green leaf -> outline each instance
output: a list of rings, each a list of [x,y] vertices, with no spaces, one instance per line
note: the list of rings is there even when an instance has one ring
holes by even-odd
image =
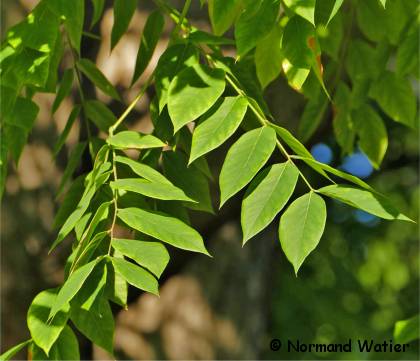
[[[77,67],[85,74],[87,78],[95,84],[100,90],[114,99],[121,100],[120,96],[114,87],[104,75],[91,60],[87,59],[80,59],[77,63]]]
[[[246,7],[239,17],[235,24],[235,37],[238,56],[243,56],[257,45],[259,41],[269,34],[275,24],[279,12],[280,2],[279,0],[261,0],[257,10],[252,7],[256,5]]]
[[[108,301],[102,298],[98,298],[92,308],[89,310],[79,307],[72,307],[71,314],[71,320],[79,331],[95,344],[101,347],[112,355],[113,353],[114,323],[114,318]]]
[[[359,137],[359,145],[361,149],[368,157],[376,169],[379,168],[388,147],[388,137],[385,125],[382,119],[369,105],[366,104],[352,112],[352,118],[354,122],[356,132]]]
[[[13,347],[7,351],[0,355],[0,360],[2,361],[6,361],[11,360],[13,356],[14,356],[19,352],[25,347],[30,344],[32,340],[31,339],[26,341],[25,341]]]
[[[268,160],[274,150],[276,143],[276,133],[272,128],[266,127],[262,127],[250,131],[241,136],[232,146],[228,152],[222,167],[219,179],[221,194],[220,208],[231,197],[247,185]]]
[[[62,176],[60,184],[58,188],[57,195],[60,195],[64,188],[67,182],[73,174],[74,173],[82,158],[82,156],[87,144],[86,142],[81,142],[76,144],[74,148],[71,152],[67,165]]]
[[[297,67],[290,63],[287,59],[283,59],[282,63],[282,67],[287,79],[290,86],[295,90],[300,92],[304,84],[310,73],[310,69],[306,68],[301,68]]]
[[[145,179],[129,178],[119,179],[110,183],[111,188],[121,190],[129,191],[141,194],[155,199],[168,200],[174,200],[187,201],[196,202],[190,198],[180,189],[171,184],[155,182],[150,181]]]
[[[351,153],[354,147],[355,131],[352,119],[351,118],[351,95],[350,90],[346,84],[342,82],[340,82],[337,87],[334,97],[334,109],[335,111],[333,121],[333,128],[335,137],[338,143],[342,149],[342,153],[347,154]]]
[[[86,280],[95,267],[99,260],[94,260],[81,267],[71,274],[64,284],[61,288],[52,304],[50,313],[48,318],[51,319],[70,302],[83,285]]]
[[[279,232],[280,243],[285,254],[288,259],[292,264],[297,275],[299,269],[306,258],[317,246],[324,231],[326,219],[326,206],[324,200],[318,195],[312,191],[295,200],[286,210],[280,219]]]
[[[53,153],[55,157],[57,156],[64,144],[73,125],[80,112],[81,108],[81,106],[80,105],[76,105],[72,110],[67,120],[66,125],[62,132],[60,134],[59,138],[54,146]]]
[[[299,140],[294,137],[287,129],[277,126],[273,124],[270,124],[270,127],[272,127],[284,142],[298,155],[304,158],[314,159],[312,155]],[[307,164],[314,168],[317,172],[321,174],[328,179],[329,179],[328,175],[324,172],[322,168],[315,165]]]
[[[210,108],[222,94],[225,88],[224,70],[218,69],[213,69],[203,65],[199,64],[192,67],[188,67],[175,76],[171,82],[169,87],[168,104],[168,111],[174,126],[174,132],[178,131],[184,125],[196,119]]]
[[[149,63],[151,59],[159,39],[163,31],[165,21],[163,15],[158,11],[153,11],[149,16],[144,27],[140,45],[137,56],[134,73],[131,84],[134,84],[136,81],[144,71]]]
[[[386,6],[386,0],[379,0],[383,7],[385,8]]]
[[[107,263],[108,268],[109,266],[107,276],[108,274],[107,287],[107,295],[110,300],[115,303],[127,309],[128,284],[125,280],[120,274],[116,273],[112,263]],[[119,258],[123,259],[124,257],[119,251],[114,249],[113,258]]]
[[[420,42],[420,35],[418,31],[418,25],[414,27],[414,28],[410,33],[403,37],[401,44],[397,47],[396,70],[397,75],[401,77],[413,73],[419,78],[419,68],[420,68],[418,52],[418,45]]]
[[[293,12],[298,15],[310,22],[311,24],[315,25],[314,16],[316,1],[314,0],[284,0],[285,5]],[[327,0],[322,0],[323,3]]]
[[[138,266],[123,259],[117,258],[111,258],[115,271],[119,274],[130,284],[137,288],[156,295],[159,295],[158,287],[158,283],[155,277],[150,274],[149,272]]]
[[[199,210],[213,213],[213,208],[210,193],[208,180],[202,171],[197,168],[194,163],[187,167],[187,157],[181,152],[169,152],[163,152],[163,161],[164,171],[169,180],[173,182],[173,184],[182,189],[188,197],[198,202],[199,203],[185,203],[185,206],[191,209]]]
[[[420,323],[420,315],[416,315],[408,319],[396,322],[394,329],[394,342],[402,344],[405,344],[420,338],[419,321]]]
[[[363,78],[368,78],[370,79],[375,78],[379,75],[377,63],[375,60],[375,49],[370,46],[367,42],[360,40],[356,40],[349,43],[348,53],[346,57],[346,63],[345,61],[346,70],[351,79],[354,84],[356,80]]]
[[[315,9],[314,14],[315,22],[316,26],[321,25],[328,25],[329,23],[337,13],[342,5],[344,0],[319,0],[315,2]]]
[[[26,18],[26,19],[9,29],[5,35],[8,43],[14,48],[25,47],[42,52],[47,53],[52,51],[58,35],[59,25],[59,18],[50,10],[48,2],[40,2],[33,10]]]
[[[97,209],[91,221],[90,222],[88,227],[83,234],[81,238],[80,242],[89,242],[93,236],[96,229],[100,223],[101,222],[107,219],[109,214],[109,208],[112,203],[112,201],[102,203]]]
[[[84,20],[85,12],[84,14],[85,4],[85,0],[75,0],[71,1],[65,0],[57,0],[57,3],[59,3],[60,9],[60,16],[63,16],[65,20],[65,26],[72,45],[75,50],[80,54],[80,46],[82,35]]]
[[[95,124],[97,128],[104,132],[108,132],[109,128],[116,123],[117,119],[111,110],[103,103],[99,101],[95,100],[88,100],[83,103],[84,110],[87,117],[89,119]]]
[[[145,210],[138,208],[127,208],[118,210],[118,217],[130,227],[160,240],[178,248],[195,252],[203,253],[209,255],[206,249],[201,235],[195,230],[176,218],[170,217],[164,214]]]
[[[299,174],[298,170],[294,164],[289,162],[279,164],[275,164],[261,174],[262,180],[257,176],[251,184],[242,202],[241,215],[241,222],[243,233],[243,244],[266,227],[283,208],[293,193]]]
[[[353,207],[361,209],[378,217],[390,220],[398,220],[411,221],[410,219],[398,211],[391,203],[388,199],[381,195],[367,191],[368,190],[359,189],[351,186],[343,185],[332,185],[321,188],[317,191],[329,197],[336,199]]]
[[[78,341],[75,335],[69,326],[65,326],[64,330],[61,332],[60,336],[57,341],[52,348],[50,352],[49,359],[52,360],[79,360],[80,358]]]
[[[325,111],[329,103],[328,99],[324,92],[320,91],[309,99],[305,107],[301,117],[299,121],[299,125],[298,129],[299,137],[303,142],[307,142],[312,136],[318,128],[323,120]]]
[[[308,158],[297,156],[291,156],[295,159],[299,159],[303,161],[310,166],[315,169],[322,169],[336,176],[346,180],[367,190],[374,192],[373,188],[363,181],[357,177],[330,166],[324,163],[319,162],[312,158]]]
[[[283,31],[281,26],[276,24],[268,35],[257,43],[255,54],[256,74],[263,89],[274,80],[278,77],[282,69],[283,53],[281,49],[281,40]]]
[[[216,35],[223,35],[232,25],[239,13],[241,8],[242,2],[241,0],[208,0],[208,5],[209,17],[212,25],[213,31]]]
[[[119,156],[118,155],[115,157],[115,161],[124,164],[128,165],[132,171],[141,177],[146,179],[152,182],[165,184],[172,185],[172,183],[164,176],[159,172],[153,168],[147,165],[131,159],[127,157]]]
[[[57,94],[52,107],[52,114],[54,114],[59,107],[64,98],[68,96],[70,94],[73,82],[74,75],[73,71],[74,70],[70,68],[65,70],[62,78],[60,86],[57,92]]]
[[[118,42],[127,30],[131,20],[134,14],[137,7],[137,0],[114,0],[114,23],[112,28],[111,39],[111,51],[115,47]]]
[[[144,135],[138,132],[132,131],[122,131],[107,139],[107,143],[113,147],[117,149],[127,149],[131,148],[135,149],[139,149],[158,148],[166,146],[162,141],[155,137],[151,135]]]
[[[48,355],[52,346],[58,338],[67,323],[68,317],[68,313],[70,308],[68,304],[67,304],[59,311],[51,322],[47,322],[49,317],[50,309],[57,295],[57,289],[49,289],[44,291],[43,291],[36,296],[32,302],[27,315],[27,322],[33,341]]]
[[[131,258],[140,265],[149,270],[159,278],[170,260],[169,254],[164,245],[158,242],[151,242],[138,240],[120,239],[112,239],[112,246],[125,256]]]
[[[179,74],[180,72],[188,67],[198,64],[198,55],[197,50],[193,44],[187,43],[185,44],[178,44],[170,47],[160,56],[155,72],[155,84],[157,96],[159,100],[159,112],[161,112],[168,101],[168,92],[170,84],[175,75]]]
[[[241,96],[235,97],[226,97],[216,109],[212,109],[204,115],[194,130],[192,138],[192,143],[189,161],[189,165],[196,159],[205,154],[218,147],[231,137],[238,128],[244,118],[248,104],[247,99]]]
[[[93,12],[92,19],[90,27],[92,28],[99,20],[101,17],[104,9],[105,1],[106,0],[91,0],[93,5]]]
[[[395,121],[411,127],[416,127],[416,115],[417,109],[416,98],[409,82],[407,79],[398,77],[397,75],[386,70],[372,85],[369,94],[373,99],[377,101],[386,114],[390,116]]]
[[[217,45],[233,45],[235,44],[234,40],[227,38],[219,36],[213,35],[213,34],[198,30],[194,30],[189,33],[187,40],[195,44]]]

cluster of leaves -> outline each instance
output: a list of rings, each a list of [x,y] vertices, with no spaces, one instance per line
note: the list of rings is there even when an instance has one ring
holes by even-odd
[[[109,135],[104,139],[92,136],[76,145],[71,153],[58,192],[63,192],[87,148],[93,160],[91,171],[76,178],[68,188],[55,220],[59,232],[51,251],[71,234],[74,244],[65,269],[65,282],[60,288],[43,291],[32,301],[27,318],[31,338],[1,356],[6,360],[28,345],[33,359],[78,359],[78,344],[69,322],[94,343],[112,353],[114,323],[109,302],[127,307],[127,284],[158,295],[158,279],[169,262],[169,254],[162,242],[181,249],[208,255],[203,239],[190,225],[188,209],[214,213],[208,185],[212,178],[205,156],[228,140],[241,127],[245,131],[228,151],[219,176],[220,206],[248,185],[242,204],[241,220],[244,243],[268,226],[288,203],[299,179],[307,185],[308,193],[292,201],[280,217],[279,237],[282,248],[297,273],[304,260],[316,247],[323,233],[327,215],[324,195],[386,219],[410,220],[391,205],[387,199],[358,178],[316,161],[302,143],[286,129],[276,125],[263,98],[263,89],[283,72],[292,87],[302,91],[309,99],[301,121],[301,137],[304,141],[314,132],[329,104],[329,83],[324,81],[321,50],[325,50],[337,79],[332,86],[335,108],[334,128],[345,153],[353,150],[355,136],[359,136],[359,145],[378,167],[386,149],[386,128],[369,101],[373,99],[394,120],[413,126],[417,107],[406,77],[416,69],[417,18],[410,20],[414,7],[410,2],[388,1],[386,10],[375,0],[359,2],[356,9],[359,27],[370,42],[378,41],[376,50],[363,38],[351,45],[348,51],[341,50],[343,26],[342,1],[246,0],[208,0],[208,11],[214,33],[203,32],[190,25],[185,16],[192,0],[186,0],[181,14],[162,0],[154,1],[157,7],[145,24],[132,80],[133,85],[148,66],[164,27],[165,15],[176,23],[168,46],[138,95],[118,119],[102,102],[85,98],[80,84],[82,75],[111,98],[122,101],[118,92],[93,62],[80,56],[80,46],[84,25],[84,0],[42,0],[25,20],[8,30],[1,50],[2,106],[1,184],[3,189],[9,155],[17,161],[38,113],[38,107],[32,99],[36,92],[56,92],[53,113],[70,93],[74,82],[78,85],[81,102],[74,107],[54,149],[56,154],[60,151],[73,124],[81,113],[88,122]],[[147,135],[125,129],[123,121],[149,87],[154,87],[156,96],[149,106],[155,131]],[[115,46],[126,31],[137,6],[137,0],[115,0],[111,47]],[[322,175],[331,184],[315,190],[297,165],[300,161]],[[385,71],[385,62],[403,34],[411,35],[398,47],[396,72]],[[65,49],[72,54],[75,63],[58,79],[58,69]],[[104,8],[104,0],[92,0],[94,10],[91,26],[100,19]],[[116,224],[132,231],[132,239],[121,239],[115,236]],[[284,156],[285,162],[265,166],[277,149]],[[224,56],[221,47],[236,45],[237,59]],[[127,149],[140,151],[137,159],[128,158]],[[235,40],[223,37],[233,24]],[[351,88],[343,81],[342,64],[344,64]],[[337,185],[331,176],[348,183]],[[195,121],[194,130],[186,125]]]

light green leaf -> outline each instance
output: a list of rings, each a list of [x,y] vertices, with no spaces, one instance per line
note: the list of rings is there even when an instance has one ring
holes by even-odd
[[[197,50],[193,44],[187,43],[185,44],[178,44],[170,47],[160,56],[155,72],[155,84],[157,96],[159,100],[159,112],[161,112],[168,101],[168,92],[170,84],[175,75],[179,74],[180,72],[188,67],[198,64],[198,55]]]
[[[255,54],[256,74],[263,89],[275,79],[277,78],[280,73],[282,68],[283,54],[281,47],[281,40],[283,31],[281,25],[276,24],[268,35],[257,43]]]
[[[139,77],[143,73],[150,61],[154,52],[155,48],[162,33],[165,21],[163,15],[158,11],[153,11],[149,16],[144,27],[143,31],[140,45],[137,56],[134,73],[131,83],[134,84]]]
[[[399,122],[411,127],[416,127],[416,117],[417,109],[416,98],[409,82],[406,78],[401,78],[389,71],[385,71],[373,84],[370,90],[369,94],[391,118],[397,122]]]
[[[57,341],[53,346],[50,353],[48,360],[79,360],[80,358],[78,341],[75,335],[72,330],[69,326],[65,326],[59,337]]]
[[[107,139],[107,143],[113,147],[119,149],[127,149],[131,148],[135,149],[139,149],[158,148],[166,146],[162,141],[155,137],[151,135],[144,135],[138,132],[132,131],[122,131]]]
[[[295,186],[297,182],[299,173],[295,165],[290,162],[280,163],[272,166],[255,178],[243,199],[241,211],[241,222],[243,233],[243,244],[266,227],[283,208],[293,193]]]
[[[32,340],[31,339],[26,341],[25,341],[13,347],[7,351],[0,355],[0,360],[2,361],[6,361],[11,360],[13,356],[14,356],[25,347],[30,344]]]
[[[319,162],[312,158],[308,158],[297,156],[291,156],[295,159],[299,159],[303,161],[307,164],[315,169],[315,170],[320,168],[334,175],[346,180],[374,193],[374,190],[366,183],[357,177],[330,166],[324,163]]]
[[[310,69],[306,68],[300,68],[295,66],[288,61],[288,59],[283,59],[282,63],[282,67],[287,79],[290,86],[297,91],[300,92],[304,84],[310,73]]]
[[[90,222],[88,227],[83,234],[81,238],[81,242],[89,242],[94,234],[95,230],[99,224],[101,222],[107,219],[108,217],[109,212],[109,208],[112,203],[112,201],[102,203],[97,209],[91,221]]]
[[[239,127],[246,112],[248,104],[247,99],[241,96],[229,97],[224,98],[222,103],[214,110],[212,110],[204,115],[195,129],[192,138],[192,143],[189,162],[190,165],[194,160],[218,147],[226,141]]]
[[[212,25],[213,31],[216,35],[223,35],[231,26],[235,20],[239,13],[242,5],[242,0],[208,0],[208,5],[209,17]]]
[[[138,208],[127,208],[118,210],[118,217],[130,227],[160,240],[178,248],[195,252],[203,253],[209,255],[206,249],[201,235],[195,230],[176,218],[170,217],[164,214],[145,210]]]
[[[111,188],[121,190],[129,191],[145,195],[145,196],[157,199],[166,200],[174,200],[187,201],[196,202],[187,196],[182,190],[175,186],[170,184],[154,182],[145,179],[129,178],[124,179],[119,179],[110,183]]]
[[[76,105],[72,110],[67,120],[66,125],[64,129],[60,134],[59,138],[54,146],[53,152],[55,157],[57,156],[64,144],[73,125],[80,112],[81,108],[81,106],[80,105]]]
[[[93,5],[93,12],[92,19],[90,27],[92,28],[99,20],[103,12],[105,3],[105,0],[91,0]]]
[[[108,269],[107,275],[108,275],[106,294],[111,301],[127,309],[128,284],[125,280],[120,274],[116,273],[112,263],[107,263]],[[124,257],[118,250],[114,249],[113,258],[118,258],[123,259]]]
[[[158,287],[158,283],[155,277],[147,271],[140,267],[123,259],[117,258],[111,258],[115,271],[119,274],[130,284],[137,288],[156,295],[159,295]]]
[[[274,129],[267,127],[262,127],[250,131],[241,136],[232,146],[228,152],[221,170],[219,179],[221,195],[220,207],[231,197],[247,185],[268,160],[274,150],[276,143],[276,135]]]
[[[376,169],[379,168],[388,147],[388,137],[385,125],[382,119],[369,105],[366,104],[352,112],[352,118],[354,122],[356,132],[359,137],[359,145],[361,149],[368,157]]]
[[[97,87],[106,94],[113,98],[117,100],[121,100],[120,96],[114,87],[104,75],[97,67],[95,63],[88,59],[81,59],[77,62],[77,66],[86,76]]]
[[[257,11],[254,4],[246,6],[244,10],[240,15],[235,24],[235,37],[238,56],[243,56],[257,45],[260,40],[270,33],[276,21],[279,12],[280,0],[261,0],[258,5],[259,5]]]
[[[299,269],[306,258],[317,246],[324,231],[326,219],[326,206],[324,200],[318,195],[312,191],[295,200],[286,210],[280,219],[279,232],[280,243],[285,254],[288,259],[292,264],[297,275]]]
[[[74,148],[71,152],[67,165],[65,169],[59,186],[57,191],[57,195],[61,194],[67,182],[71,177],[75,171],[80,162],[82,158],[82,156],[87,144],[86,142],[81,142],[76,144]]]
[[[383,7],[385,8],[386,6],[386,0],[379,0]]]
[[[300,16],[308,21],[314,25],[315,25],[314,16],[316,1],[314,0],[284,0],[285,5],[292,11],[296,14]],[[321,1],[325,1],[327,0],[323,0]]]
[[[316,26],[321,25],[328,25],[329,23],[337,13],[342,5],[344,0],[316,0],[315,3],[315,9],[314,13],[315,23]]]
[[[319,189],[318,192],[335,199],[350,205],[353,207],[358,208],[384,219],[392,220],[396,219],[397,220],[412,221],[407,217],[398,211],[391,203],[388,199],[381,195],[367,191],[368,190],[359,189],[351,186],[343,185],[331,185]]]
[[[153,242],[137,240],[121,239],[112,239],[112,246],[125,256],[132,259],[142,266],[149,270],[159,278],[170,260],[169,254],[164,245],[158,242]]]
[[[27,324],[33,340],[48,356],[51,348],[57,339],[67,323],[68,317],[68,313],[70,308],[68,304],[67,304],[59,311],[51,322],[47,322],[48,320],[51,306],[54,302],[57,295],[57,289],[50,289],[43,291],[36,296],[32,302],[27,315]]]
[[[165,184],[172,185],[172,183],[164,176],[159,172],[153,168],[147,165],[131,159],[127,157],[119,156],[118,155],[115,157],[115,161],[120,163],[125,164],[130,167],[132,171],[141,177],[146,179],[152,182]]]
[[[187,158],[182,152],[171,152],[163,152],[163,161],[164,171],[169,180],[175,185],[184,191],[185,194],[192,199],[199,203],[185,203],[185,206],[191,209],[199,210],[213,213],[213,208],[210,193],[208,180],[203,172],[195,166],[195,163],[187,167]]]
[[[105,104],[99,101],[95,100],[88,100],[83,103],[84,110],[87,117],[89,119],[103,132],[108,132],[109,129],[117,120],[116,116],[113,113]]]
[[[199,64],[192,67],[188,67],[175,76],[171,82],[169,87],[168,104],[168,111],[174,126],[174,132],[178,131],[184,125],[196,119],[210,108],[222,94],[225,88],[224,70],[218,69],[213,69],[203,65]]]
[[[65,70],[55,99],[52,108],[52,114],[54,114],[60,105],[64,98],[68,96],[70,94],[73,82],[74,75],[73,71],[74,70],[70,68]]]
[[[111,50],[115,47],[118,42],[127,30],[131,20],[134,14],[137,7],[137,0],[114,0],[114,8],[113,6],[114,14],[114,23],[112,28],[111,39]]]
[[[87,310],[83,308],[76,307],[72,307],[71,314],[71,320],[79,331],[95,344],[101,347],[109,353],[113,354],[114,323],[114,318],[108,301],[103,298],[98,298],[91,309]]]
[[[405,344],[420,338],[420,331],[419,327],[420,319],[420,315],[416,315],[408,319],[396,322],[394,329],[394,333],[393,337],[395,342],[401,344]]]
[[[99,260],[94,260],[81,267],[71,274],[64,284],[61,288],[52,304],[50,313],[48,318],[51,319],[70,302],[83,285],[86,280],[95,267]]]

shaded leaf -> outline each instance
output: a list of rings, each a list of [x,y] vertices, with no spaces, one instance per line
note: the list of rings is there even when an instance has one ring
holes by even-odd
[[[109,129],[117,120],[116,116],[113,113],[105,104],[99,101],[95,100],[88,100],[83,103],[84,110],[87,117],[89,119],[95,124],[97,128],[104,132],[108,132]]]
[[[114,21],[111,34],[111,49],[113,49],[124,34],[127,30],[130,22],[135,12],[137,5],[137,0],[114,0],[114,8],[113,6],[114,14]]]
[[[67,165],[65,169],[59,186],[57,191],[57,195],[60,195],[64,188],[64,187],[75,171],[80,162],[82,158],[83,153],[86,147],[86,142],[81,142],[76,144],[74,148],[71,152]]]
[[[136,149],[143,149],[161,147],[166,146],[163,142],[157,138],[151,135],[144,135],[138,132],[132,131],[122,131],[118,133],[107,139],[107,143],[113,147],[119,149],[127,149],[131,148]]]
[[[285,5],[293,12],[298,15],[310,22],[311,24],[315,25],[314,15],[315,11],[316,1],[314,0],[284,0]],[[322,0],[323,3],[327,0]]]
[[[69,133],[75,121],[79,114],[81,109],[81,105],[76,105],[72,110],[67,120],[66,125],[62,132],[60,134],[59,138],[54,146],[53,152],[55,157],[59,153],[64,144],[67,139]]]
[[[70,94],[73,82],[74,75],[73,71],[74,70],[70,68],[65,70],[61,81],[59,89],[58,89],[56,97],[52,106],[52,113],[54,114],[59,107],[62,101]]]
[[[242,2],[241,0],[208,0],[208,6],[209,16],[213,30],[216,35],[221,35],[225,33],[232,25],[239,13],[241,8]]]

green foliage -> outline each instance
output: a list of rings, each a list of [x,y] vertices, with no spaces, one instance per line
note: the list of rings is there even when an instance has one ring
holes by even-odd
[[[189,224],[189,209],[214,213],[210,191],[213,176],[205,156],[238,134],[226,155],[219,176],[220,206],[249,185],[242,199],[241,221],[244,244],[268,226],[280,213],[279,238],[282,249],[297,273],[308,256],[317,246],[323,234],[327,213],[323,195],[388,220],[410,220],[392,205],[389,200],[358,178],[315,160],[304,145],[322,127],[327,114],[331,113],[332,129],[344,156],[359,147],[379,170],[387,150],[388,138],[386,125],[392,121],[418,129],[417,102],[410,82],[412,76],[418,76],[418,22],[415,1],[350,1],[208,0],[208,12],[213,34],[194,28],[186,17],[190,1],[186,1],[181,14],[164,1],[155,0],[156,8],[147,19],[140,42],[132,83],[136,82],[149,65],[167,19],[175,22],[168,46],[138,94],[119,118],[101,101],[84,98],[80,80],[85,77],[110,98],[123,101],[116,89],[91,60],[81,56],[85,1],[42,0],[25,19],[7,31],[0,54],[2,107],[1,188],[3,192],[9,156],[17,163],[38,114],[38,107],[32,97],[38,92],[54,92],[53,114],[76,87],[80,95],[54,148],[55,156],[60,152],[74,123],[83,119],[94,132],[72,148],[57,194],[65,194],[53,224],[59,233],[50,250],[68,238],[74,242],[66,267],[64,284],[58,289],[42,291],[34,300],[28,311],[28,326],[32,338],[2,355],[2,359],[8,359],[28,345],[33,359],[79,359],[77,339],[68,324],[68,320],[91,341],[112,354],[114,324],[110,302],[123,306],[127,305],[127,284],[158,296],[158,281],[170,260],[170,254],[161,242],[180,249],[209,255],[203,237]],[[297,138],[272,116],[264,99],[263,89],[282,76],[293,89],[304,94],[307,101],[299,121]],[[150,104],[153,132],[146,134],[126,129],[123,121],[149,88],[154,88],[156,96]],[[115,0],[111,44],[112,50],[127,30],[138,1]],[[302,164],[322,175],[329,185],[316,189],[301,171]],[[93,168],[67,185],[74,176],[83,156],[88,153],[92,157]],[[395,338],[407,341],[412,338],[411,320],[397,325]],[[103,0],[91,0],[93,5],[91,27],[101,19],[105,4]],[[120,239],[115,236],[116,225],[135,232],[135,239]],[[72,64],[65,60],[66,68],[58,78],[58,70],[66,53],[71,54]],[[296,198],[292,197],[300,180],[308,192]],[[224,55],[225,44],[236,50],[236,59]],[[133,159],[125,152],[130,149],[138,150],[139,156]],[[233,26],[234,39],[222,37]],[[335,184],[330,175],[352,184]],[[286,162],[278,163],[277,156],[282,156]]]

